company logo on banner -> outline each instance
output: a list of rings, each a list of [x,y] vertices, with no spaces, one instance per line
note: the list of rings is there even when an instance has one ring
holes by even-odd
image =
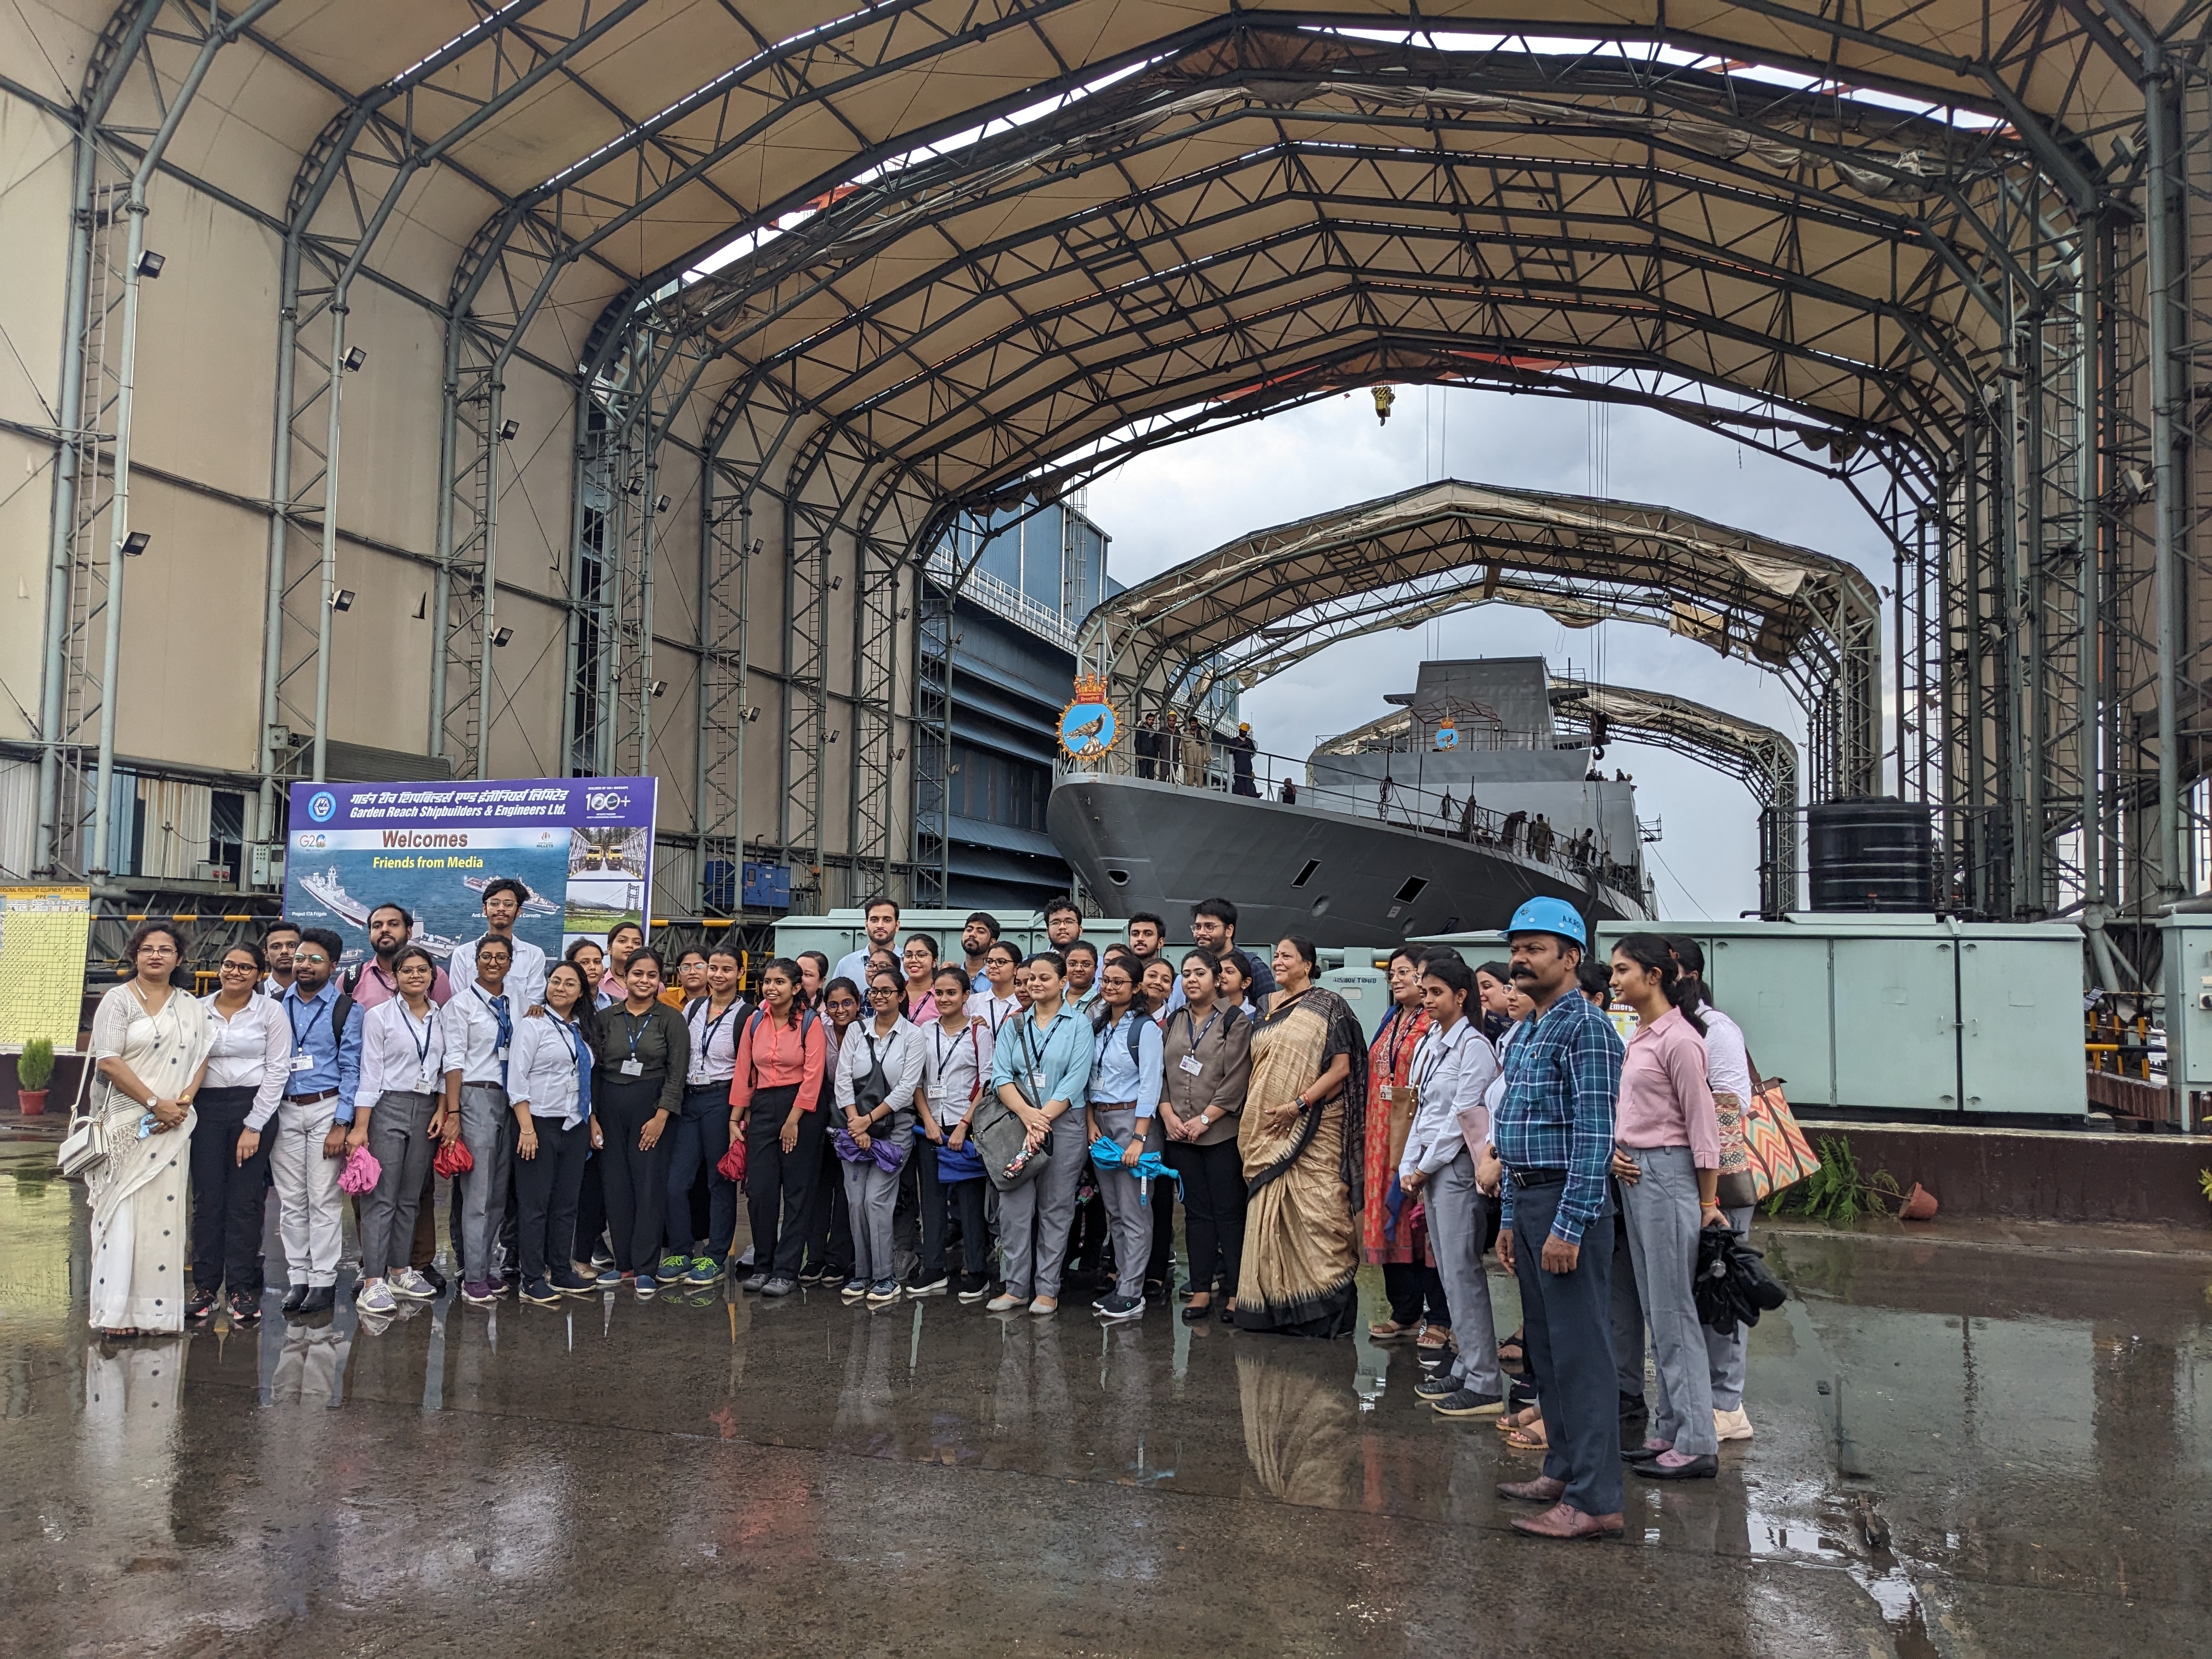
[[[291,790],[292,832],[286,866],[285,915],[305,926],[325,926],[342,936],[349,964],[370,955],[367,926],[373,908],[388,903],[404,906],[415,917],[413,940],[441,958],[483,932],[483,894],[501,878],[520,882],[527,893],[514,932],[557,959],[574,938],[600,939],[621,921],[645,923],[650,902],[655,779],[506,780],[366,784],[297,784]]]

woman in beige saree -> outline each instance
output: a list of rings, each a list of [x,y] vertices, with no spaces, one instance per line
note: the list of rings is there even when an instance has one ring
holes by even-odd
[[[1250,1079],[1238,1137],[1248,1192],[1245,1243],[1236,1304],[1235,1322],[1242,1328],[1325,1338],[1349,1334],[1356,1315],[1358,1223],[1363,1204],[1365,1041],[1357,1018],[1342,997],[1313,984],[1317,953],[1311,941],[1292,938],[1278,944],[1273,962],[1279,988],[1254,1030]]]
[[[170,924],[149,921],[134,933],[127,952],[135,976],[106,993],[92,1023],[93,1054],[100,1080],[92,1088],[92,1110],[104,1118],[108,1156],[87,1176],[92,1208],[89,1319],[94,1328],[117,1336],[182,1331],[186,1302],[185,1274],[192,1104],[213,1038],[204,1005],[170,982],[182,963],[183,939]],[[142,1139],[140,1127],[149,1115],[155,1120]]]

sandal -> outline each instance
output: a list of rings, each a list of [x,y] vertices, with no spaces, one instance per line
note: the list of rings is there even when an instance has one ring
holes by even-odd
[[[1412,1334],[1415,1328],[1410,1324],[1401,1323],[1394,1320],[1385,1319],[1370,1323],[1367,1330],[1370,1339],[1378,1341],[1395,1340]]]
[[[1498,1344],[1498,1357],[1500,1365],[1508,1370],[1520,1370],[1525,1362],[1526,1355],[1522,1334],[1516,1334]]]
[[[1540,1422],[1534,1425],[1514,1429],[1505,1436],[1505,1444],[1510,1449],[1520,1451],[1548,1451],[1549,1446],[1542,1425]]]
[[[1234,1324],[1236,1313],[1233,1297],[1224,1304],[1220,1311],[1220,1322],[1224,1324]]]
[[[1534,1406],[1526,1408],[1501,1414],[1495,1421],[1495,1426],[1500,1434],[1510,1434],[1515,1431],[1541,1424],[1541,1411]]]
[[[1421,1349],[1432,1352],[1441,1352],[1451,1346],[1452,1339],[1449,1327],[1425,1326],[1417,1340],[1417,1346]]]

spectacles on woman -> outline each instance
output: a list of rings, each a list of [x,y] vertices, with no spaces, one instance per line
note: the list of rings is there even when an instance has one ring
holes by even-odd
[[[880,984],[871,988],[870,994],[871,998],[885,999],[894,999],[901,994],[897,988],[889,986]]]
[[[258,971],[255,964],[249,959],[227,959],[220,965],[222,972],[240,972],[251,974]]]

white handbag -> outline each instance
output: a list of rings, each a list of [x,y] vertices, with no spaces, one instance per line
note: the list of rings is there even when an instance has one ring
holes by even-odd
[[[84,1111],[84,1103],[96,1062],[94,1057],[87,1054],[71,1111],[70,1125],[58,1152],[57,1164],[59,1173],[65,1177],[78,1177],[91,1172],[106,1160],[109,1153],[104,1113]]]

